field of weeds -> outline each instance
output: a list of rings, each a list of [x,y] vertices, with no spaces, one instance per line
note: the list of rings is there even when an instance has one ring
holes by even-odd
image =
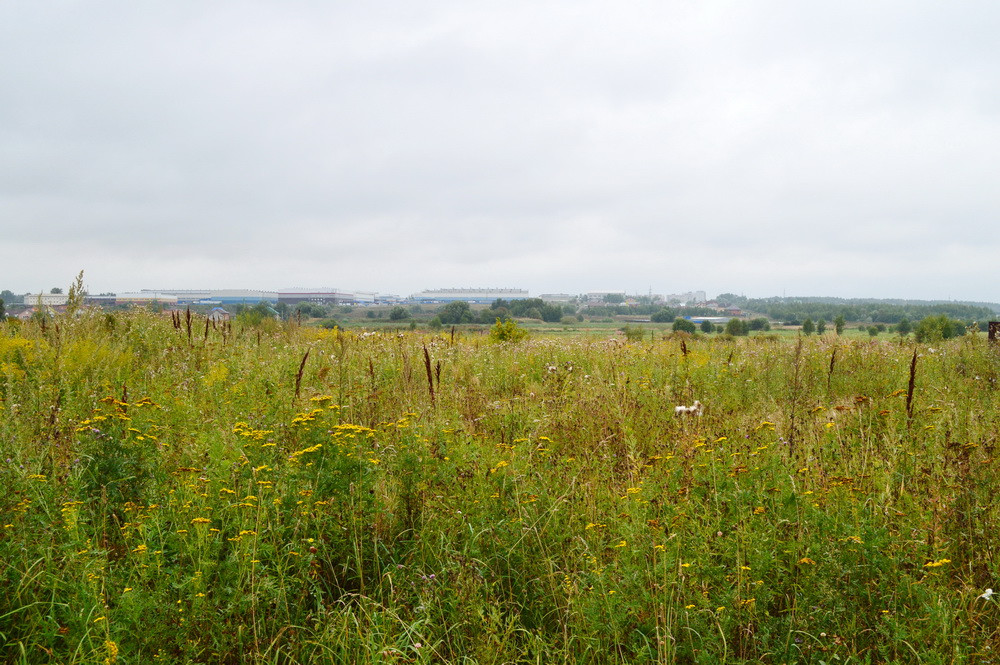
[[[633,343],[580,336],[494,344],[482,334],[352,333],[285,326],[239,329],[133,312],[0,327],[0,661],[15,663],[736,663],[993,662],[1000,647],[1000,611],[987,590],[998,582],[997,444],[1000,355],[980,334],[929,347],[898,340],[656,338]],[[697,400],[705,406],[701,416],[675,411]]]

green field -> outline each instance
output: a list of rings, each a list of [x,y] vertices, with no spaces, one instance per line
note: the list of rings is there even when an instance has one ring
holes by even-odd
[[[0,661],[15,663],[912,663],[993,662],[1000,647],[1000,597],[982,598],[987,588],[1000,586],[996,464],[1000,356],[980,332],[928,346],[891,336],[686,336],[648,327],[640,341],[626,342],[616,330],[554,325],[518,343],[493,343],[484,331],[330,331],[268,320],[255,327],[215,327],[137,311],[0,326]],[[701,417],[674,413],[696,399],[705,405]]]

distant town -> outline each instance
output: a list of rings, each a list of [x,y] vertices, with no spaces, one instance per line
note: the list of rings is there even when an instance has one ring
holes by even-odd
[[[159,312],[193,311],[216,323],[239,318],[250,324],[268,319],[294,319],[327,328],[382,325],[439,328],[444,325],[465,324],[489,325],[511,319],[564,326],[582,324],[627,326],[647,323],[670,327],[673,332],[745,334],[781,329],[823,334],[828,328],[839,334],[849,328],[874,336],[884,333],[914,334],[921,339],[947,338],[974,330],[986,330],[987,323],[1000,317],[1000,303],[821,297],[789,297],[751,298],[731,293],[719,294],[710,300],[703,289],[671,294],[629,294],[623,291],[599,291],[576,294],[545,293],[534,296],[521,288],[448,288],[425,290],[406,296],[329,288],[288,288],[276,290],[226,289],[144,289],[131,292],[87,294],[80,275],[73,287],[19,295],[7,290],[0,292],[0,319],[40,320],[85,306],[109,311],[140,307]]]
[[[344,291],[333,288],[289,288],[275,291],[240,289],[143,289],[135,292],[86,294],[83,301],[87,304],[109,305],[148,304],[159,303],[165,305],[214,305],[237,304],[252,305],[262,302],[296,304],[306,302],[329,305],[361,305],[426,304],[464,301],[473,304],[489,304],[499,299],[511,301],[533,298],[527,290],[512,288],[452,288],[421,291],[404,298],[397,295],[358,291]],[[703,290],[664,296],[656,294],[630,296],[623,291],[605,291],[572,295],[561,293],[534,296],[548,303],[592,302],[603,303],[645,304],[659,302],[667,304],[704,304],[708,298]],[[60,306],[66,305],[68,294],[57,288],[50,291],[18,295],[5,291],[5,304]]]
[[[666,295],[654,294],[630,295],[623,291],[607,291],[578,294],[553,293],[531,296],[527,290],[515,288],[451,288],[426,290],[404,297],[373,292],[340,290],[335,288],[288,288],[274,291],[242,289],[147,289],[119,293],[83,294],[82,304],[111,308],[131,306],[156,306],[169,309],[180,307],[200,307],[221,308],[238,306],[273,305],[278,311],[306,304],[326,306],[362,306],[430,305],[463,302],[473,305],[489,305],[499,301],[513,302],[536,299],[548,304],[582,306],[595,305],[656,306],[718,306],[708,301],[705,290]],[[28,318],[42,309],[60,313],[66,306],[70,295],[59,287],[49,291],[19,295],[4,290],[2,299],[10,315]]]

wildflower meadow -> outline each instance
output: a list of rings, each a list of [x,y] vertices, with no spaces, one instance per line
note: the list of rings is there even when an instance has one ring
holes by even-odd
[[[0,325],[0,661],[14,663],[995,663],[1000,646],[997,509],[1000,351],[979,332],[929,345],[904,338],[648,335],[628,340],[607,333],[525,337],[508,323],[504,333],[327,330],[276,322],[217,324],[135,310]]]

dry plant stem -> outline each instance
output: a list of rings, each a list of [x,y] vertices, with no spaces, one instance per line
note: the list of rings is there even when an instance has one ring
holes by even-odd
[[[914,349],[909,371],[909,380],[908,384],[906,402],[907,424],[910,425],[912,421],[912,414],[913,398],[915,386],[915,380],[918,354],[917,349]]]

